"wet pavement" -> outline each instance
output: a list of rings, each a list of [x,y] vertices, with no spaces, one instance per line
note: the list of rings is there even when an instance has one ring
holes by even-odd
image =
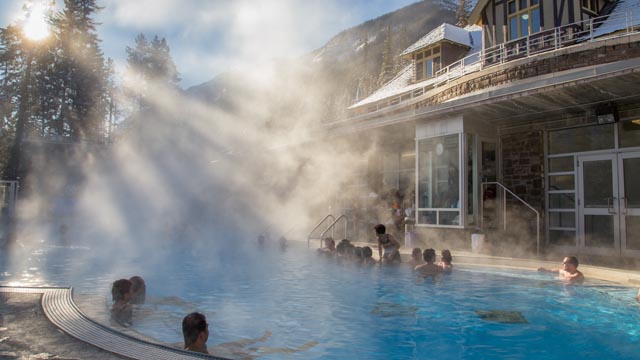
[[[98,360],[107,359],[124,359],[124,358],[105,351],[69,336],[50,323],[46,317],[40,305],[41,294],[0,293],[0,359],[60,359],[94,359]]]

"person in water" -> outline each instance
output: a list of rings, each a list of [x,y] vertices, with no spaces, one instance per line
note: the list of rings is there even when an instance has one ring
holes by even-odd
[[[584,280],[584,275],[577,269],[579,264],[577,257],[573,256],[568,256],[563,259],[562,268],[549,269],[542,267],[538,268],[538,272],[554,273],[558,274],[560,278],[571,283],[582,283]]]
[[[132,322],[132,306],[129,302],[131,295],[131,289],[132,285],[130,280],[126,279],[121,279],[114,282],[111,289],[113,304],[111,310],[111,320],[116,323],[123,326],[131,326]]]
[[[414,268],[419,265],[423,264],[422,255],[422,251],[421,249],[416,247],[412,250],[411,259],[408,263],[413,268]]]
[[[423,258],[425,262],[424,264],[416,266],[413,270],[417,272],[421,275],[426,276],[439,274],[443,272],[443,268],[435,264],[434,263],[436,259],[436,254],[435,250],[430,248],[431,249],[425,249],[423,253]]]
[[[141,276],[135,275],[128,280],[132,283],[131,289],[131,293],[130,304],[144,304],[146,300],[146,284],[144,280]]]
[[[271,332],[265,331],[262,337],[254,339],[243,339],[231,342],[224,343],[211,347],[211,352],[207,347],[207,343],[209,336],[209,325],[204,314],[198,312],[194,312],[186,315],[182,322],[182,329],[184,340],[184,349],[190,351],[221,356],[236,359],[254,359],[260,356],[270,354],[289,354],[309,349],[319,344],[313,340],[295,348],[270,348],[266,347],[246,348],[248,346],[260,342],[264,342],[271,336]]]
[[[441,251],[441,260],[439,264],[437,265],[439,266],[445,271],[451,271],[452,267],[452,257],[451,252],[447,249]]]
[[[380,261],[389,263],[394,262],[400,262],[400,255],[399,251],[400,247],[400,243],[390,234],[386,234],[386,227],[382,224],[377,224],[374,228],[378,242],[378,248],[380,256]]]
[[[186,315],[182,322],[182,331],[184,339],[184,349],[187,350],[201,353],[208,354],[206,342],[207,342],[209,335],[208,324],[205,315],[198,312],[194,312]]]

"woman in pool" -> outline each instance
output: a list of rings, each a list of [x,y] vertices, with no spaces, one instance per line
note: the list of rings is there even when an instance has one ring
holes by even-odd
[[[378,242],[378,248],[380,256],[380,261],[387,263],[397,262],[401,262],[400,257],[399,251],[400,247],[400,243],[390,234],[386,234],[386,228],[383,224],[379,224],[374,227],[376,234]]]
[[[441,261],[438,265],[446,272],[451,271],[452,267],[452,257],[451,252],[447,249],[441,251]]]
[[[111,320],[123,326],[131,326],[132,320],[132,306],[129,302],[131,295],[131,281],[126,279],[121,279],[113,282],[111,292],[114,303],[111,309]]]

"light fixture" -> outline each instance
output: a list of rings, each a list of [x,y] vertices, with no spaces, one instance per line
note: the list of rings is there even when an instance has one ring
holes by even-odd
[[[598,124],[601,125],[614,123],[616,120],[615,115],[611,113],[607,113],[609,114],[605,114],[597,115],[596,118]]]

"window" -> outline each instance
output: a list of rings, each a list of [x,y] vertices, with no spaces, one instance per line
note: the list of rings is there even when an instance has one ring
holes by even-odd
[[[441,66],[441,50],[439,45],[436,47],[420,51],[414,55],[415,61],[415,80],[418,81],[434,77],[436,73],[440,70]]]
[[[536,33],[540,31],[540,17],[539,0],[511,0],[507,2],[508,22],[508,39],[512,40],[532,34]]]
[[[418,145],[418,224],[441,226],[461,226],[460,175],[460,162],[459,158],[460,150],[459,133],[443,136],[419,140]]]

